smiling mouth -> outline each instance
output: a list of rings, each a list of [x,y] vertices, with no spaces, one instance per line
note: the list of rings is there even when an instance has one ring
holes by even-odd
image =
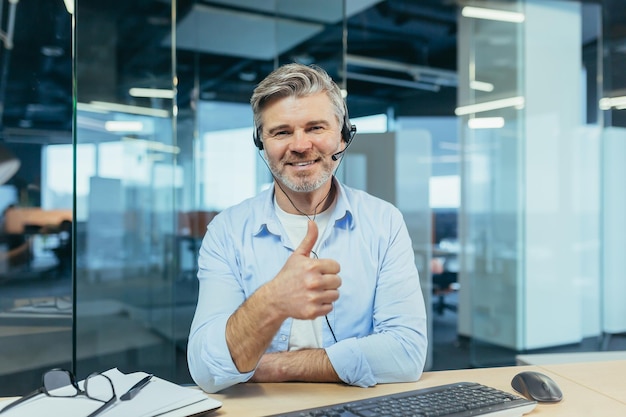
[[[317,162],[317,160],[314,160],[310,161],[303,161],[286,163],[289,165],[296,167],[303,167],[312,165]]]

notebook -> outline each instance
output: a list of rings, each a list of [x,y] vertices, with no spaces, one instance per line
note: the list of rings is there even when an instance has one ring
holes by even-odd
[[[138,372],[127,374],[120,372],[116,367],[103,373],[112,380],[118,399],[115,404],[103,411],[99,416],[104,417],[153,417],[157,416],[170,417],[185,417],[214,410],[221,407],[222,403],[210,397],[199,389],[191,387],[184,387],[155,376],[132,400],[126,401],[119,400],[120,396],[136,383],[148,374],[144,372]],[[49,397],[42,394],[2,414],[2,417],[23,417],[37,415],[49,415],[69,417],[84,417],[100,407],[102,403],[83,396],[69,398]],[[7,405],[12,401],[0,402],[0,410]]]

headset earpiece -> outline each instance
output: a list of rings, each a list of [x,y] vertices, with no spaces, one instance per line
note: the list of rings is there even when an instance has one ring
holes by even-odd
[[[343,141],[346,142],[346,147],[351,141],[356,133],[356,126],[350,123],[347,106],[344,102],[344,121],[343,119],[342,133],[341,131]]]
[[[253,140],[255,145],[260,151],[263,150],[263,143],[261,138],[262,134],[261,133],[261,129],[255,127],[254,131],[253,132]]]
[[[350,124],[348,120],[346,125],[345,123],[342,129],[342,138],[346,144],[347,145],[350,143],[356,133],[356,127],[357,126]]]

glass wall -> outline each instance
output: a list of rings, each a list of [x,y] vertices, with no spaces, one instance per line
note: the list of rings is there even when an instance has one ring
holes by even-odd
[[[623,277],[623,271],[626,266],[626,260],[621,249],[625,243],[624,234],[617,231],[626,228],[626,218],[623,214],[626,209],[626,192],[618,180],[626,175],[624,160],[626,156],[626,80],[623,27],[626,13],[623,7],[613,10],[605,6],[601,11],[603,40],[597,49],[597,58],[603,67],[598,81],[601,85],[599,99],[600,116],[599,121],[604,127],[602,136],[601,161],[601,229],[602,239],[601,266],[603,273],[603,284],[601,290],[601,325],[603,334],[601,348],[606,349],[611,348],[611,340],[614,335],[626,335],[626,305],[618,296],[626,291],[626,281]],[[620,2],[612,0],[607,5],[616,5]]]
[[[163,41],[172,31],[173,4],[166,2],[132,2],[122,8],[95,1],[78,1],[76,9],[76,122],[75,137],[76,263],[75,286],[76,295],[75,348],[77,374],[82,377],[93,371],[117,367],[123,371],[147,370],[174,380],[177,343],[185,343],[185,330],[174,322],[176,310],[192,290],[180,285],[175,253],[179,245],[176,213],[181,201],[184,176],[176,161],[181,151],[175,134],[174,67],[171,46],[163,46]],[[137,50],[150,51],[139,56]]]
[[[480,341],[497,343],[514,348],[521,328],[517,322],[520,299],[523,295],[524,280],[520,274],[523,269],[523,231],[524,173],[523,163],[524,109],[524,27],[522,20],[489,19],[472,16],[468,11],[492,10],[508,13],[512,16],[523,16],[523,2],[488,2],[488,10],[483,2],[470,2],[461,12],[459,50],[459,105],[456,110],[461,122],[463,195],[461,221],[462,249],[461,296],[459,320],[460,334],[471,338],[475,356],[481,356]],[[488,357],[493,360],[493,352]]]
[[[455,113],[461,117],[464,159],[462,228],[463,242],[461,333],[472,340],[472,362],[479,366],[509,363],[512,352],[526,352],[576,344],[601,333],[600,290],[606,281],[601,274],[600,250],[603,244],[600,229],[600,126],[595,123],[598,103],[586,97],[597,97],[598,84],[587,72],[598,75],[601,63],[591,51],[600,51],[602,43],[598,6],[572,2],[527,0],[515,2],[470,2],[461,11],[460,25],[463,41],[459,44],[460,70],[459,105]],[[479,129],[490,122],[492,129]]]
[[[73,297],[72,285],[73,189],[72,112],[72,31],[71,16],[62,2],[36,1],[22,2],[3,1],[0,5],[0,133],[0,208],[2,215],[2,231],[0,235],[0,358],[0,396],[23,394],[34,389],[40,380],[41,372],[53,367],[71,367],[73,347],[72,337]]]

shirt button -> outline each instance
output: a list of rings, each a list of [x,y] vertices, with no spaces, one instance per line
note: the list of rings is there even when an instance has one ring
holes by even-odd
[[[282,335],[281,337],[281,341],[285,341],[287,340],[287,336],[286,335]]]

